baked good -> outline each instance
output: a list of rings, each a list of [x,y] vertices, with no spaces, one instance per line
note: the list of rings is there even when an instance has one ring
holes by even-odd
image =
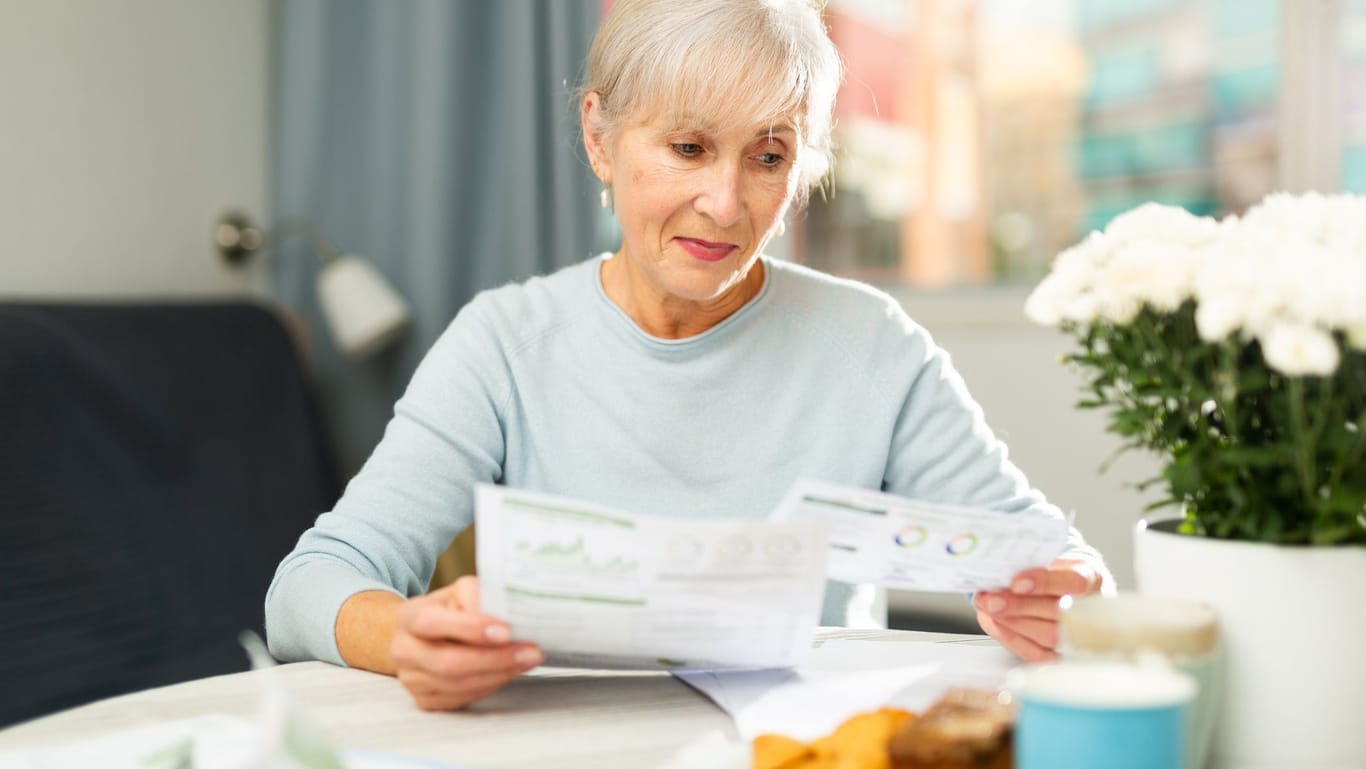
[[[754,740],[752,769],[890,769],[890,761],[886,747],[893,734],[915,716],[909,712],[895,708],[883,708],[876,711],[858,714],[847,719],[832,733],[808,744],[782,735],[769,734],[761,735]]]
[[[1008,693],[970,689],[951,689],[918,718],[907,723],[893,735],[888,747],[892,769],[1009,769],[1012,765],[1012,734],[1015,707]]]

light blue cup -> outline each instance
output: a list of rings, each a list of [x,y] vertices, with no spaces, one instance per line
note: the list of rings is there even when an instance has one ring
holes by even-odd
[[[1015,739],[1015,769],[1183,769],[1187,745],[1187,712],[1196,693],[1196,684],[1189,676],[1164,665],[1134,665],[1111,662],[1066,662],[1020,669],[1009,682],[1018,703]]]

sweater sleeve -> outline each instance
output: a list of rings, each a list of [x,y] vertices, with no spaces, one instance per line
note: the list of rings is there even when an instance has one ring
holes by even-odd
[[[343,665],[333,634],[337,612],[350,595],[379,589],[410,597],[425,591],[439,554],[473,518],[473,485],[501,479],[505,445],[501,409],[510,391],[508,368],[483,295],[462,310],[421,362],[375,450],[330,512],[322,514],[280,564],[265,598],[266,627],[270,652],[283,661],[317,659]]]
[[[1027,512],[1065,519],[1064,514],[1029,483],[1023,473],[1009,460],[1007,446],[991,432],[981,408],[972,398],[946,352],[932,341],[928,333],[907,318],[898,345],[900,352],[887,358],[895,367],[888,380],[898,384],[891,393],[902,400],[894,429],[885,480],[888,492],[924,500],[1017,513]],[[1106,592],[1114,591],[1114,579],[1099,552],[1086,543],[1079,531],[1071,526],[1067,545],[1061,557],[1082,559],[1102,576]]]

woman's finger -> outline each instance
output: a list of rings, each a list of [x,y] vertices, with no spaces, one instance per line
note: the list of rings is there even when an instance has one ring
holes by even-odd
[[[426,710],[447,710],[461,707],[489,695],[543,660],[543,654],[532,644],[520,644],[494,649],[443,644],[431,644],[410,636],[399,644],[408,654],[395,654],[405,659],[397,673],[398,678],[420,707]]]
[[[425,671],[406,671],[399,676],[401,682],[415,695],[419,694],[434,699],[439,698],[449,701],[471,701],[504,686],[520,674],[515,671],[502,671],[478,673],[456,678],[437,676]]]
[[[398,678],[419,708],[428,711],[445,711],[458,709],[472,703],[475,698],[443,690],[424,674],[408,673],[401,672]]]
[[[999,626],[1035,643],[1044,649],[1051,651],[1056,650],[1059,642],[1059,625],[1054,621],[1032,618],[992,616],[992,620]]]
[[[973,597],[974,607],[980,612],[996,617],[1007,618],[1034,618],[1046,620],[1056,620],[1059,614],[1059,597],[1048,595],[1019,595],[1007,592],[995,591],[979,593]]]
[[[414,660],[414,666],[435,676],[452,680],[487,673],[501,673],[512,676],[533,668],[544,661],[544,656],[535,645],[521,643],[495,647],[483,647],[441,643],[425,643]]]
[[[461,605],[464,610],[478,613],[480,609],[478,577],[470,575],[461,577],[453,584]]]
[[[990,616],[978,612],[978,619],[979,623],[987,634],[994,638],[1005,648],[1014,653],[1026,662],[1043,662],[1055,660],[1059,657],[1054,651],[1045,648],[1033,641],[998,623]]]
[[[1080,595],[1091,593],[1100,589],[1100,577],[1091,565],[1072,559],[1057,559],[1045,569],[1032,569],[1019,573],[1012,581],[1010,589],[1012,593],[1024,595],[1045,595],[1049,596]]]
[[[414,600],[409,602],[399,609],[398,628],[422,638],[435,641],[445,640],[478,645],[505,645],[511,640],[509,627],[500,621],[474,612],[456,610],[437,601]]]

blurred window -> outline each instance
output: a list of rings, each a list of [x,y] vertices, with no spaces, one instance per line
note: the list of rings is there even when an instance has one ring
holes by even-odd
[[[1303,3],[1296,0],[831,0],[826,14],[832,37],[846,58],[847,77],[837,105],[837,166],[831,195],[816,194],[793,230],[793,258],[832,272],[923,287],[1034,281],[1057,253],[1127,209],[1150,200],[1179,205],[1201,215],[1239,212],[1281,185],[1283,162],[1295,161],[1282,136],[1319,137],[1309,115],[1297,133],[1276,124],[1283,71],[1313,71],[1282,56],[1313,56],[1313,37],[1294,48],[1282,42],[1289,12],[1297,29],[1313,27],[1301,15],[1314,5],[1334,7],[1342,57],[1341,94],[1333,87],[1329,104],[1341,118],[1341,188],[1366,192],[1366,0]]]
[[[1343,81],[1344,85],[1345,123],[1342,169],[1342,185],[1345,190],[1366,194],[1366,0],[1344,0],[1344,15],[1342,47],[1345,61]]]

